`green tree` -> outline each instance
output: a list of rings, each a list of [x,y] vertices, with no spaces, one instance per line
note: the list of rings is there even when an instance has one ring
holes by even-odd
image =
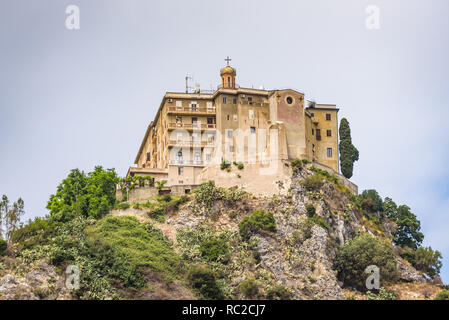
[[[396,269],[396,259],[391,247],[386,243],[382,242],[377,238],[368,234],[364,234],[348,241],[341,247],[335,261],[335,266],[341,280],[347,285],[353,286],[361,290],[365,289],[365,282],[368,276],[365,272],[366,268],[371,265],[377,266],[380,271],[380,279],[383,286],[385,282],[394,282],[398,277],[398,273]]]
[[[435,251],[430,247],[420,247],[415,251],[414,263],[414,267],[418,270],[426,273],[429,277],[434,278],[439,275],[442,264],[441,260],[442,256],[440,252],[436,250]]]
[[[360,196],[360,203],[363,209],[369,212],[373,213],[381,211],[383,211],[383,202],[377,191],[373,189],[369,189],[371,190],[364,190]]]
[[[20,198],[10,206],[8,197],[4,194],[0,203],[0,239],[4,238],[9,242],[12,234],[14,231],[21,227],[21,219],[25,213],[24,208],[24,201]]]
[[[424,234],[419,230],[421,229],[420,222],[415,215],[411,212],[409,207],[405,205],[400,205],[395,209],[392,201],[387,205],[389,206],[387,216],[390,220],[394,221],[398,226],[398,231],[395,236],[395,244],[405,247],[406,246],[416,250],[422,242],[424,238]]]
[[[75,216],[80,215],[87,217],[99,218],[108,212],[115,203],[115,195],[116,185],[119,179],[114,169],[109,169],[105,170],[100,166],[96,166],[94,170],[87,175],[78,169],[73,169],[65,180],[64,179],[58,187],[55,195],[51,195],[46,207],[50,210],[50,217],[55,221],[59,221],[64,222],[73,219]]]
[[[340,124],[339,132],[340,138],[339,150],[340,152],[340,163],[342,174],[348,179],[352,177],[353,173],[353,168],[354,162],[359,160],[359,152],[356,148],[352,143],[350,128],[348,120],[346,118],[342,118]]]

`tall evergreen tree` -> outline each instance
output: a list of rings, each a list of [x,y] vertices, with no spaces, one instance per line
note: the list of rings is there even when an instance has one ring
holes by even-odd
[[[339,132],[340,138],[339,148],[340,154],[340,165],[342,173],[348,179],[352,177],[353,173],[353,168],[354,162],[359,159],[359,152],[356,148],[352,143],[351,134],[348,120],[346,118],[342,118],[340,124]]]

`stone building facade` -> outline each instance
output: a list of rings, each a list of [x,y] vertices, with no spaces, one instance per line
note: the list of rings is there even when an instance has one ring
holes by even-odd
[[[283,173],[285,169],[284,162],[298,158],[318,163],[337,173],[339,172],[338,137],[338,107],[330,104],[319,104],[306,100],[304,94],[291,89],[275,90],[265,90],[239,87],[236,83],[236,70],[227,64],[220,72],[221,83],[214,93],[204,93],[199,90],[192,92],[167,92],[163,97],[155,117],[148,126],[135,160],[136,167],[130,167],[126,175],[151,175],[156,180],[167,180],[166,186],[188,191],[194,186],[206,180],[226,181],[226,177],[221,178],[220,167],[222,163],[242,163],[245,169],[237,175],[243,178],[242,183],[247,180],[266,180]]]

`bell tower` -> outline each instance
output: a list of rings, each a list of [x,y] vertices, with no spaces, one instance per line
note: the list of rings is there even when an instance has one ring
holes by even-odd
[[[221,73],[221,87],[227,89],[235,89],[235,81],[236,73],[235,69],[228,65],[231,60],[228,56],[225,60],[227,62],[227,66],[222,69],[221,70],[220,75]]]

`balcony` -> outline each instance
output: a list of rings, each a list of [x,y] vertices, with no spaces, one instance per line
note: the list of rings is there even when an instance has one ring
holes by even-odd
[[[203,130],[216,129],[216,124],[212,124],[192,123],[170,123],[168,124],[168,128],[169,130],[178,129],[197,130]]]
[[[319,123],[319,119],[316,117],[312,116],[312,122],[316,124]]]
[[[214,145],[214,141],[210,142],[206,141],[196,141],[190,140],[186,141],[180,140],[171,140],[168,142],[168,146],[171,147],[184,147],[199,148],[203,148],[207,146],[213,147]]]
[[[204,161],[200,160],[192,160],[174,159],[170,159],[169,162],[170,165],[187,166],[203,166],[205,165]]]
[[[209,108],[205,107],[181,107],[169,106],[167,109],[167,113],[169,114],[173,114],[194,115],[203,114],[205,115],[216,114],[216,108],[214,107]]]

